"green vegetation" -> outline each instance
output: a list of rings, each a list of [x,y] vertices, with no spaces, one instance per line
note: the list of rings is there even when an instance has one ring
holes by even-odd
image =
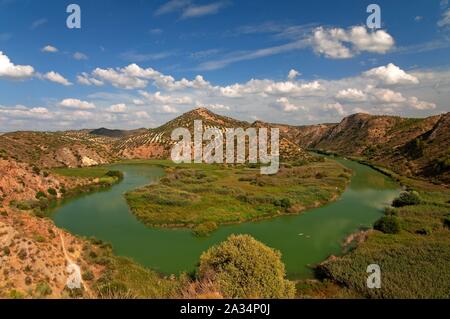
[[[400,232],[400,225],[397,218],[394,216],[385,216],[378,220],[374,225],[374,229],[375,229],[387,234],[396,234]]]
[[[203,254],[200,259],[199,275],[201,280],[210,280],[216,285],[225,298],[293,298],[295,294],[295,287],[293,283],[285,279],[285,270],[284,265],[281,261],[281,256],[280,252],[274,250],[257,241],[249,235],[232,235],[224,242],[211,248]]]
[[[40,297],[44,297],[48,296],[52,294],[52,290],[49,285],[45,282],[41,282],[37,284],[36,289],[36,294]]]
[[[53,172],[59,175],[69,177],[75,177],[94,178],[98,178],[103,177],[109,173],[110,172],[108,168],[102,167],[86,167],[82,168],[57,168],[53,169]]]
[[[183,165],[166,168],[167,175],[156,184],[126,193],[126,198],[134,214],[144,223],[149,226],[166,227],[188,227],[193,228],[195,234],[201,236],[209,234],[221,224],[234,223],[262,219],[284,214],[295,214],[310,208],[317,207],[335,199],[345,188],[350,178],[351,174],[349,170],[335,162],[327,160],[323,162],[308,163],[301,166],[287,165],[282,166],[276,175],[268,176],[261,175],[259,169],[242,166],[202,165]]]
[[[394,200],[392,204],[395,207],[400,207],[412,205],[416,205],[420,204],[421,200],[420,196],[419,196],[418,192],[414,191],[410,191],[408,192],[402,192],[399,197]]]
[[[383,231],[370,234],[367,240],[350,253],[335,260],[329,260],[318,267],[318,273],[349,289],[360,295],[371,298],[450,298],[450,287],[447,282],[450,277],[450,229],[445,226],[449,217],[450,205],[450,191],[444,187],[440,187],[420,181],[408,179],[401,177],[403,184],[417,191],[401,194],[395,202],[405,204],[395,208],[389,208],[386,212],[390,215],[383,218],[384,222],[379,224],[377,228]],[[368,265],[374,263],[379,264],[382,271],[382,289],[367,289],[366,284],[367,275],[366,270]],[[398,221],[401,230],[392,233],[391,229],[395,229]]]

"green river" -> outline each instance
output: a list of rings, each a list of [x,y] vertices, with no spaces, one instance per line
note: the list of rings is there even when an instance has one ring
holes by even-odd
[[[168,229],[148,228],[139,222],[131,213],[123,196],[125,192],[158,181],[164,174],[163,169],[157,166],[138,164],[113,165],[112,168],[122,171],[125,176],[123,181],[108,190],[83,196],[64,202],[54,210],[52,217],[56,225],[69,231],[74,234],[84,236],[92,236],[112,243],[115,254],[130,257],[141,264],[166,274],[174,274],[195,269],[201,254],[211,246],[224,240],[231,234],[249,234],[269,246],[280,250],[289,278],[307,278],[312,276],[312,271],[309,265],[317,264],[331,255],[339,255],[342,250],[342,242],[347,236],[363,227],[368,227],[382,215],[382,211],[400,192],[399,186],[386,176],[368,167],[355,162],[343,159],[336,160],[354,171],[353,177],[349,186],[340,199],[325,206],[307,211],[299,215],[279,217],[258,222],[251,222],[221,227],[208,238],[196,238],[189,229]]]

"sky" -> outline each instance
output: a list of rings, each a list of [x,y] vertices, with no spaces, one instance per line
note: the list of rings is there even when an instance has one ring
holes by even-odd
[[[196,107],[206,107],[219,114],[249,121],[259,120],[297,125],[338,122],[344,117],[358,112],[416,117],[425,117],[450,111],[450,6],[448,0],[371,1],[357,0],[328,1],[192,0],[132,0],[124,1],[102,0],[95,1],[75,0],[0,0],[0,131],[33,130],[61,130],[104,127],[128,129],[142,127],[155,127]],[[68,28],[66,8],[71,3],[77,4],[81,11],[80,28]],[[369,29],[367,5],[376,3],[381,10],[380,28]]]

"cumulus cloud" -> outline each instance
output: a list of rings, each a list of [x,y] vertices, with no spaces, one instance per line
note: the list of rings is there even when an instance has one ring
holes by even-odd
[[[288,78],[289,80],[293,80],[297,78],[297,77],[301,75],[301,73],[294,69],[291,69],[288,74]]]
[[[274,104],[275,107],[283,111],[284,112],[293,112],[303,108],[302,106],[292,104],[286,97],[283,97],[276,100],[276,104]]]
[[[161,109],[162,111],[160,112],[165,113],[171,114],[174,113],[178,113],[178,111],[175,107],[168,105],[163,105]]]
[[[123,103],[118,103],[120,104],[115,104],[110,106],[108,109],[109,112],[116,113],[125,113],[127,110],[127,106]]]
[[[77,77],[79,83],[86,85],[102,85],[106,82],[109,83],[115,87],[132,90],[133,89],[142,89],[148,86],[150,81],[155,84],[155,86],[169,90],[176,90],[190,88],[198,89],[210,87],[210,83],[204,80],[202,76],[198,75],[191,81],[184,78],[178,81],[177,81],[171,76],[162,74],[162,73],[151,68],[144,69],[134,63],[122,68],[110,68],[106,69],[96,68],[91,74],[83,73]]]
[[[362,102],[367,100],[367,98],[366,94],[362,91],[357,89],[352,88],[348,88],[350,89],[341,90],[337,93],[336,98],[337,99],[342,101],[353,102]]]
[[[19,80],[30,78],[34,75],[34,67],[27,65],[17,65],[13,64],[7,56],[0,50],[0,78],[4,78],[8,79]]]
[[[391,63],[390,62],[387,66],[383,66],[372,69],[363,73],[366,77],[373,78],[380,81],[384,84],[390,85],[403,84],[418,84],[419,80],[418,78],[405,72],[405,71],[401,69],[397,66]]]
[[[52,71],[49,72],[43,75],[43,78],[55,83],[57,83],[66,86],[71,86],[72,84],[70,81],[65,78],[60,74],[56,72]]]
[[[5,116],[8,118],[16,119],[40,119],[47,120],[52,118],[53,116],[47,108],[42,107],[38,107],[28,108],[22,105],[18,105],[13,107],[6,107],[0,105],[0,115]]]
[[[42,52],[52,53],[55,53],[59,51],[56,47],[49,45],[46,46],[41,49]]]
[[[332,104],[328,104],[322,105],[322,109],[326,111],[331,111],[336,113],[340,116],[344,116],[346,114],[343,107],[340,103],[330,103]]]
[[[85,101],[84,101],[77,99],[69,98],[61,101],[59,104],[62,107],[72,109],[78,109],[82,110],[95,109],[95,105],[92,103]]]
[[[353,26],[347,30],[340,28],[329,28],[319,27],[314,30],[311,39],[312,45],[316,53],[323,55],[329,58],[338,59],[345,59],[350,58],[361,52],[367,52],[383,54],[392,49],[395,43],[393,37],[384,30],[378,30],[370,33],[364,26]]]

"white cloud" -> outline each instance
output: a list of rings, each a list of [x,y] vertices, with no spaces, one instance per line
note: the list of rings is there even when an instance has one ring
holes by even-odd
[[[290,102],[286,97],[283,97],[276,100],[276,102],[275,107],[285,112],[291,112],[296,111],[304,108],[301,106],[295,105]]]
[[[76,52],[73,54],[73,58],[77,60],[87,60],[88,58],[89,57],[85,54],[80,52]]]
[[[230,107],[222,104],[207,104],[199,103],[198,102],[197,107],[205,107],[212,110],[230,110]]]
[[[288,74],[288,78],[289,80],[293,80],[297,78],[297,77],[301,75],[301,73],[294,69],[291,69]]]
[[[193,103],[193,99],[187,96],[176,97],[178,96],[162,95],[159,91],[153,94],[143,91],[138,92],[144,97],[150,101],[153,102],[161,104],[172,104],[185,105],[189,105]]]
[[[99,86],[103,86],[104,84],[104,82],[100,80],[90,77],[87,73],[83,72],[82,74],[77,76],[77,80],[79,84],[91,86],[92,85]]]
[[[95,109],[95,105],[92,103],[85,101],[84,101],[77,99],[69,98],[62,100],[59,104],[60,106],[65,108],[76,109],[84,110],[91,109]]]
[[[340,116],[344,116],[345,114],[345,112],[343,106],[339,103],[333,103],[331,104],[326,104],[322,106],[322,109],[326,111],[331,111],[336,113]]]
[[[195,18],[203,16],[215,14],[219,12],[223,8],[229,5],[229,1],[220,1],[203,5],[199,5],[193,4],[191,0],[170,0],[158,8],[155,13],[156,16],[167,14],[175,12],[181,12],[181,18]]]
[[[426,110],[435,109],[436,107],[436,105],[437,104],[424,101],[420,101],[417,97],[410,97],[408,101],[408,103],[412,108],[420,110]]]
[[[443,12],[441,19],[438,21],[437,25],[440,27],[446,27],[450,26],[450,8]]]
[[[55,53],[59,51],[56,47],[49,45],[46,46],[41,49],[42,52],[52,53]]]
[[[178,113],[178,110],[175,108],[169,105],[163,105],[162,108],[162,113]]]
[[[391,63],[390,62],[387,66],[383,66],[372,69],[363,73],[367,77],[376,79],[387,85],[406,84],[419,84],[419,79],[412,75],[408,74],[397,66]]]
[[[48,120],[54,118],[47,108],[42,107],[38,107],[28,108],[22,105],[18,105],[14,107],[6,107],[0,105],[0,115],[5,116],[9,119],[31,119],[29,120],[37,119]]]
[[[108,111],[114,113],[125,113],[127,110],[127,106],[125,104],[121,103],[120,104],[116,104],[112,105],[108,108]]]
[[[362,102],[367,100],[367,98],[366,94],[362,91],[357,89],[351,88],[343,90],[342,90],[337,93],[336,98],[337,99],[342,101],[353,102]]]
[[[138,111],[134,113],[138,118],[147,119],[151,118],[150,117],[150,115],[145,111]]]
[[[69,86],[73,84],[65,78],[60,74],[56,72],[52,71],[49,72],[43,75],[43,78],[48,80],[65,86]]]
[[[217,3],[213,3],[204,5],[192,5],[188,7],[183,11],[182,18],[192,18],[199,17],[207,15],[217,14],[221,8],[222,9],[229,4],[226,2],[215,2]]]
[[[14,79],[18,80],[30,78],[34,75],[34,67],[27,65],[17,65],[13,64],[7,56],[0,50],[0,78]]]
[[[189,0],[170,0],[158,8],[155,13],[156,16],[171,13],[182,9],[189,5],[192,2]]]
[[[316,53],[325,55],[326,57],[336,59],[345,59],[350,58],[361,52],[367,52],[383,54],[392,49],[395,43],[393,37],[383,30],[379,30],[372,32],[368,32],[366,28],[362,26],[353,26],[347,30],[340,28],[332,28],[328,29],[323,27],[319,27],[314,30],[311,40],[314,49]]]

